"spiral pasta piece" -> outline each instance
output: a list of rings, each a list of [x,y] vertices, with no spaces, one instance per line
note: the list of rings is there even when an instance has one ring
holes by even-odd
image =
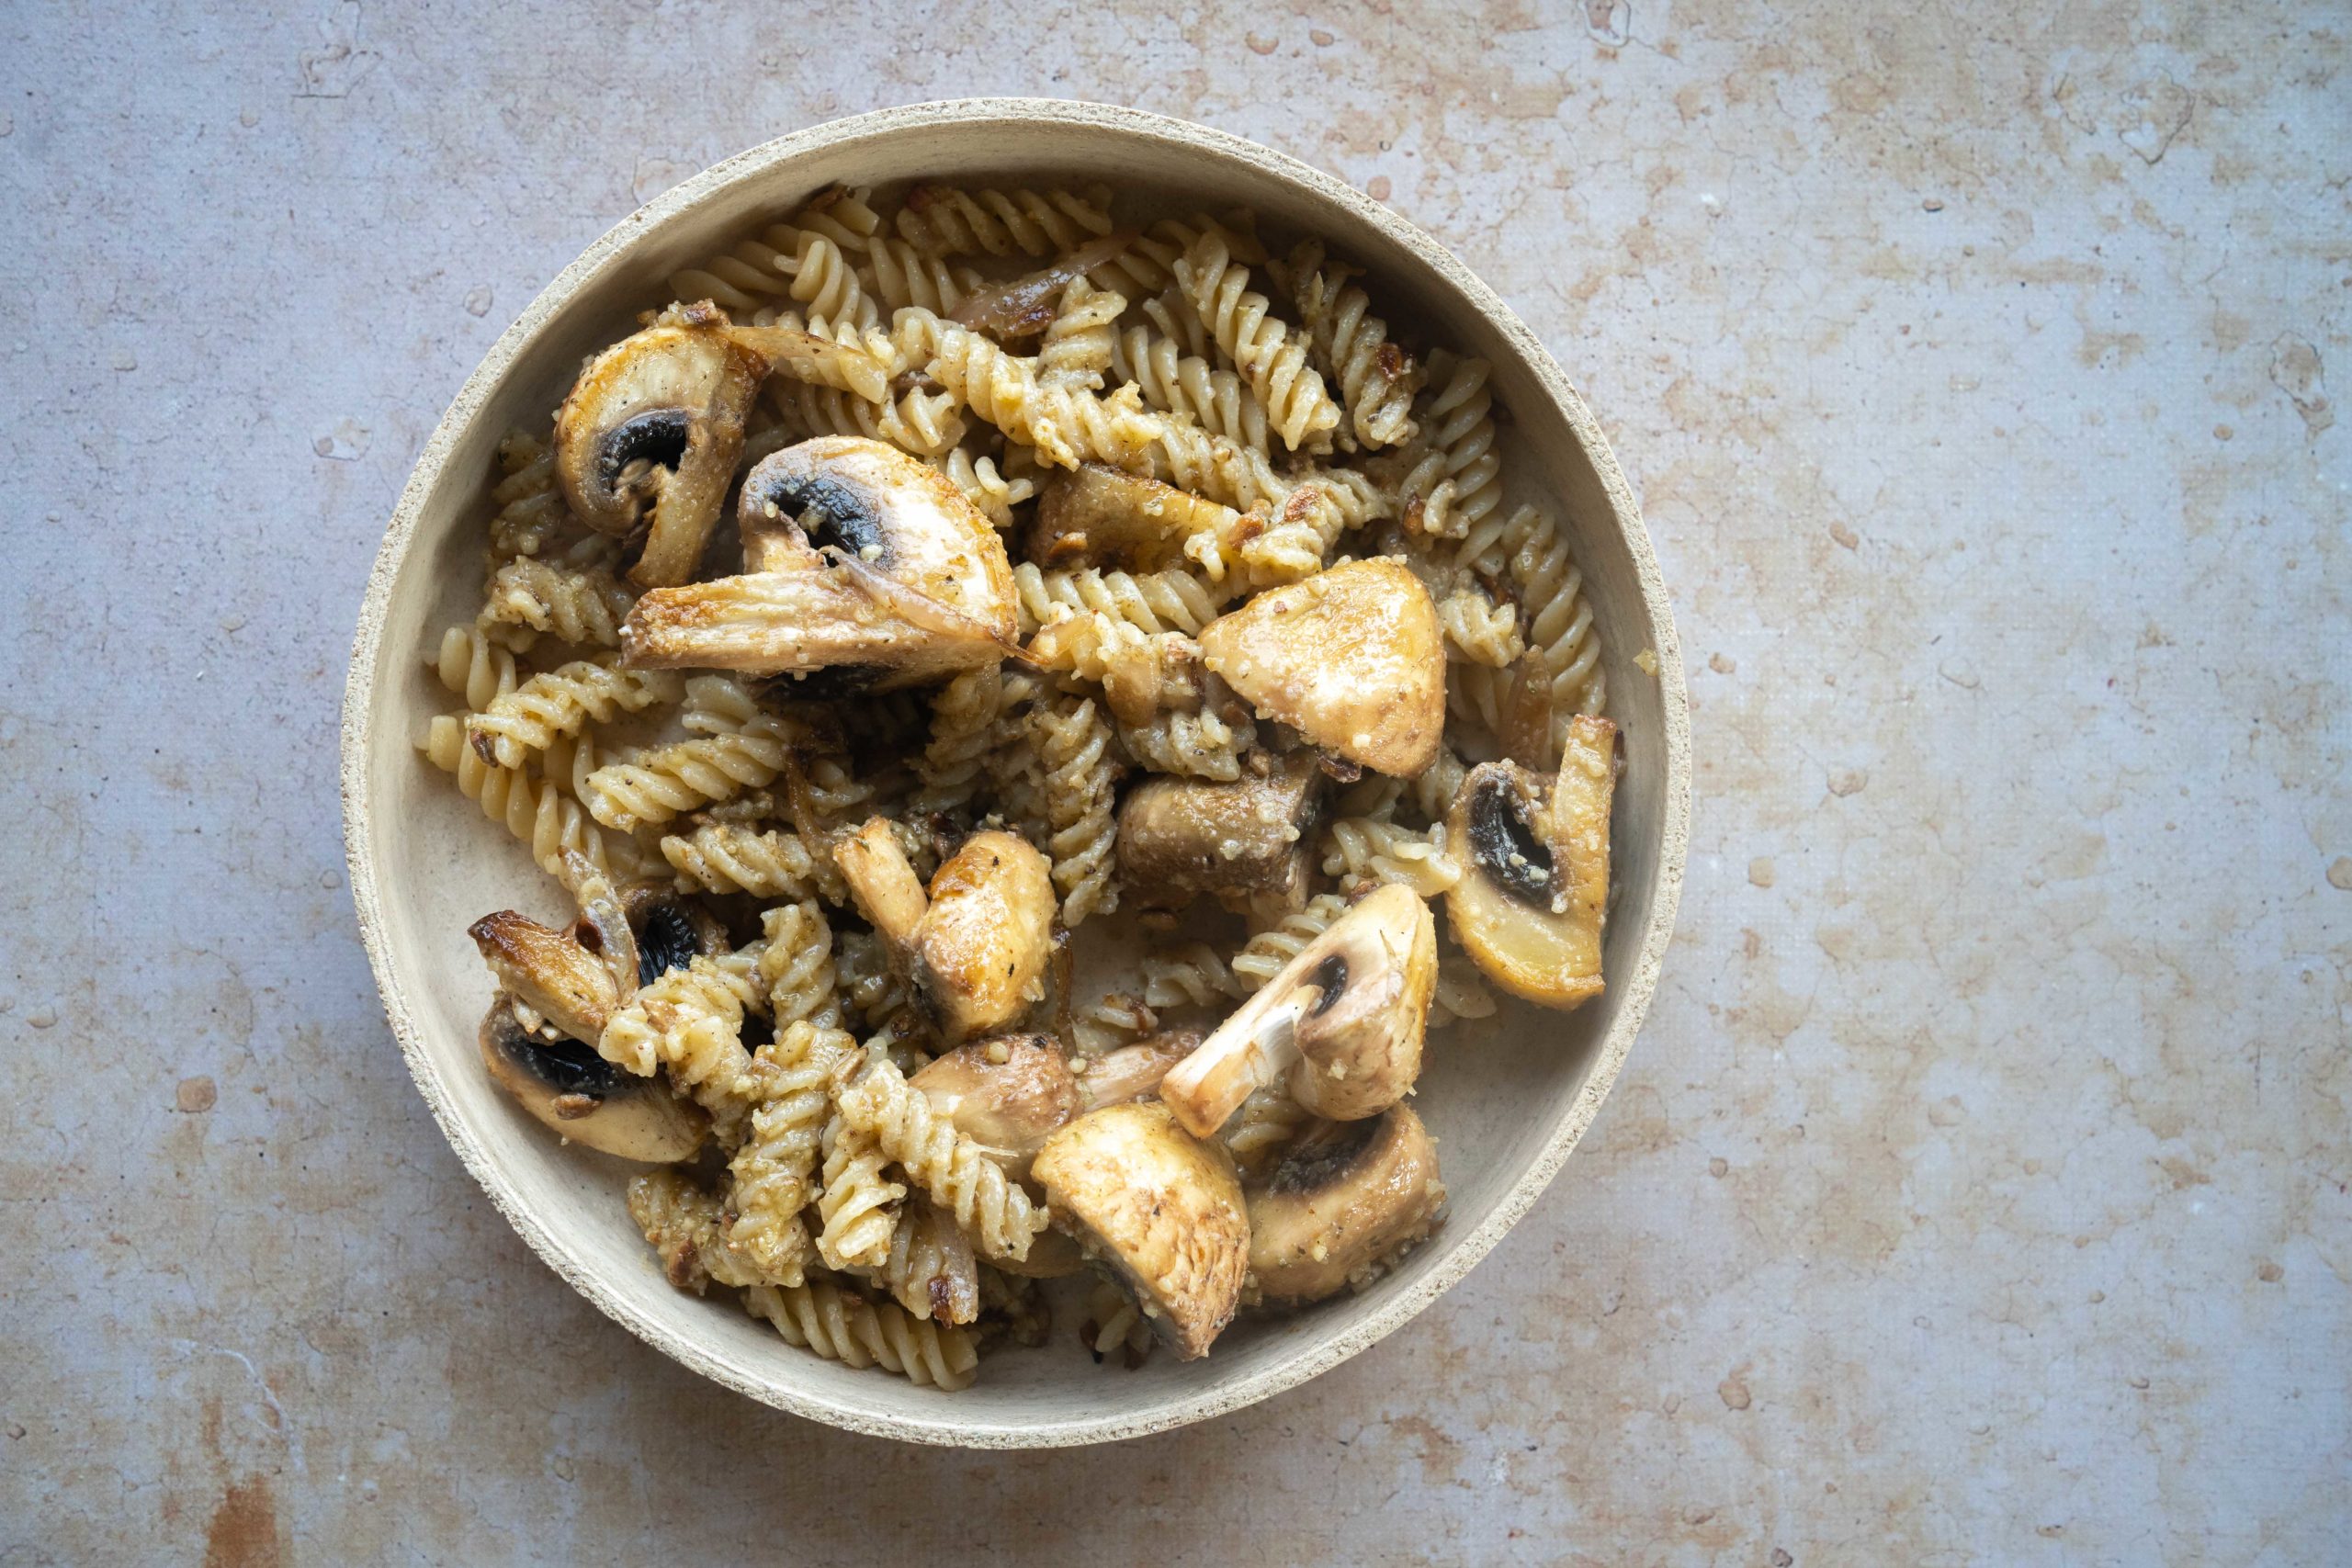
[[[1429,1017],[1429,1028],[1438,1028],[1460,1020],[1479,1020],[1490,1017],[1498,1010],[1498,1002],[1474,963],[1464,954],[1450,951],[1441,954]]]
[[[1428,398],[1411,465],[1396,488],[1400,507],[1408,525],[1433,537],[1461,539],[1495,513],[1502,499],[1491,397],[1486,387],[1492,367],[1481,358],[1460,359],[1442,350],[1430,357],[1429,377],[1436,390]]]
[[[1066,285],[1056,314],[1043,334],[1038,352],[1039,383],[1047,389],[1099,390],[1113,364],[1115,323],[1127,307],[1125,297],[1114,291],[1098,289],[1081,276]]]
[[[861,1277],[888,1294],[916,1319],[967,1325],[978,1316],[979,1298],[977,1264],[971,1246],[950,1219],[918,1194],[905,1199],[888,1254],[881,1263],[859,1271]]]
[[[960,446],[929,459],[1001,530],[1013,526],[1012,508],[1035,497],[1036,482],[1029,476],[1007,477],[989,456],[975,457]]]
[[[1369,314],[1369,296],[1352,279],[1361,270],[1326,260],[1320,241],[1304,241],[1289,258],[1295,298],[1317,362],[1338,384],[1353,436],[1364,447],[1392,446],[1415,434],[1417,427],[1411,416],[1413,399],[1425,378],[1411,357],[1388,338],[1386,322]]]
[[[799,1021],[833,1029],[840,1023],[840,1009],[831,929],[818,903],[804,900],[768,909],[763,915],[763,938],[757,966],[758,982],[771,1017],[779,1032]]]
[[[1321,866],[1350,890],[1399,882],[1425,898],[1434,897],[1454,886],[1463,874],[1460,863],[1442,846],[1442,829],[1422,832],[1391,822],[1364,818],[1340,818],[1326,825]]]
[[[1195,942],[1174,947],[1146,952],[1139,962],[1146,1004],[1155,1008],[1221,1006],[1245,994],[1225,961],[1208,942]]]
[[[1437,602],[1438,617],[1447,646],[1463,660],[1492,669],[1504,669],[1515,662],[1525,649],[1517,626],[1516,606],[1498,602],[1475,587],[1452,592]]]
[[[685,727],[700,732],[695,738],[655,749],[598,769],[585,779],[582,797],[600,824],[624,832],[663,822],[684,812],[769,784],[781,773],[791,743],[806,735],[805,728],[764,710],[736,680],[715,674],[688,681]]]
[[[1063,924],[1074,930],[1093,913],[1110,913],[1117,908],[1114,799],[1118,765],[1111,748],[1113,733],[1091,699],[1057,694],[1041,703],[1030,716],[1038,756],[1044,771],[1047,817],[1051,830],[1046,848],[1052,862],[1052,879],[1062,896]]]
[[[1340,413],[1309,361],[1306,344],[1292,338],[1264,296],[1250,289],[1249,270],[1235,260],[1222,234],[1205,231],[1172,266],[1173,275],[1217,344],[1265,405],[1272,425],[1294,451],[1337,428]]]
[[[857,1054],[854,1040],[842,1032],[795,1021],[752,1055],[752,1070],[761,1098],[750,1115],[745,1139],[731,1159],[726,1243],[762,1280],[777,1284],[798,1284],[813,1243],[801,1216],[811,1199],[831,1087]]]
[[[503,438],[497,452],[503,476],[492,488],[491,500],[497,508],[488,530],[492,551],[497,556],[535,556],[544,551],[554,539],[574,525],[559,487],[551,448],[543,439],[517,429]]]
[[[1122,746],[1136,762],[1149,772],[1201,777],[1227,784],[1240,777],[1242,757],[1257,741],[1256,725],[1247,715],[1233,722],[1216,713],[1163,709],[1138,725],[1119,724],[1117,731]]]
[[[1155,437],[1158,422],[1142,410],[1139,394],[1128,387],[1106,397],[1068,387],[1049,387],[1042,380],[1038,362],[1012,355],[983,334],[926,312],[910,310],[898,312],[895,331],[901,356],[927,361],[927,373],[978,416],[1019,442],[1033,446],[1049,465],[1069,468],[1091,459],[1125,468],[1136,464]]]
[[[699,266],[682,269],[667,280],[673,300],[682,304],[707,299],[741,320],[791,298],[785,265],[795,258],[797,232],[786,225],[775,225],[758,237],[746,238],[728,251],[705,259]]]
[[[784,829],[760,830],[731,823],[705,822],[684,835],[665,835],[659,842],[660,852],[676,874],[680,888],[718,894],[740,892],[768,898],[803,899],[822,885],[819,861],[797,833]]]
[[[588,721],[607,722],[618,712],[635,712],[659,702],[676,701],[682,690],[679,678],[671,672],[622,670],[606,659],[577,660],[532,677],[467,718],[468,741],[503,767],[519,767],[535,752],[544,751],[559,737],[577,733]]]
[[[1434,823],[1443,820],[1464,784],[1469,768],[1453,746],[1442,742],[1434,761],[1421,773],[1407,782],[1407,795],[1426,822]]]
[[[854,267],[840,246],[822,233],[801,231],[792,257],[777,264],[779,271],[790,277],[789,295],[811,321],[830,323],[835,328],[854,328],[861,335],[877,330],[882,322],[878,308],[864,292]],[[847,391],[847,383],[828,382]]]
[[[504,768],[483,760],[467,741],[464,722],[455,716],[438,716],[430,722],[422,750],[433,764],[454,775],[460,793],[480,805],[485,816],[504,825],[526,848],[542,871],[572,887],[565,858],[571,852],[584,856],[596,869],[625,874],[633,868],[633,861],[609,844],[582,807],[551,778],[533,778],[526,770]]]
[[[820,1277],[791,1289],[755,1284],[743,1297],[751,1314],[767,1319],[787,1343],[859,1370],[877,1365],[919,1385],[956,1392],[970,1386],[978,1357],[970,1335],[961,1327],[915,1318],[893,1302],[875,1303]]]
[[[734,1146],[754,1101],[755,1088],[741,1042],[744,995],[707,956],[696,956],[688,967],[671,969],[643,987],[612,1014],[595,1044],[599,1054],[617,1066],[642,1077],[666,1067],[673,1083],[711,1114],[714,1132],[723,1146]]]
[[[874,1134],[838,1113],[822,1128],[823,1188],[816,1202],[823,1225],[817,1238],[817,1249],[829,1267],[841,1269],[878,1264],[887,1257],[906,1186],[887,1177],[888,1159]]]
[[[1176,631],[1194,636],[1218,615],[1218,600],[1198,576],[1178,569],[1143,575],[1094,570],[1045,570],[1025,560],[1013,568],[1021,632],[1025,638],[1065,610],[1105,614],[1148,634]]]
[[[945,316],[985,284],[982,275],[968,266],[955,265],[947,257],[902,240],[877,235],[865,253],[859,277],[883,310],[892,311],[911,307]]]
[[[659,1259],[665,1278],[673,1286],[700,1295],[711,1282],[738,1287],[758,1283],[757,1273],[726,1246],[724,1214],[719,1201],[673,1168],[642,1173],[631,1180],[627,1190],[627,1209]]]
[[[436,652],[426,660],[446,689],[463,699],[469,710],[480,710],[515,688],[517,674],[514,652],[493,641],[477,626],[452,626],[446,629]]]
[[[919,813],[955,813],[967,809],[982,782],[987,757],[996,739],[994,733],[1001,704],[1002,680],[998,665],[987,664],[956,674],[933,696],[931,738],[918,769],[922,787],[910,802],[910,808]]]
[[[1046,1227],[1046,1213],[965,1134],[934,1111],[926,1096],[910,1087],[896,1066],[877,1060],[838,1093],[836,1101],[842,1122],[870,1135],[888,1156],[896,1161],[933,1202],[950,1213],[983,1256],[1019,1261],[1026,1258],[1034,1237]]]
[[[1256,394],[1235,371],[1215,367],[1205,357],[1187,353],[1175,338],[1138,323],[1113,336],[1111,373],[1118,380],[1135,383],[1148,407],[1190,420],[1204,434],[1263,452],[1270,439],[1265,412]]]
[[[1311,1118],[1283,1086],[1275,1084],[1253,1092],[1218,1134],[1246,1181],[1257,1181],[1267,1176],[1282,1150],[1302,1132]]]
[[[963,438],[967,429],[955,395],[912,388],[884,402],[873,402],[850,391],[777,378],[768,381],[764,393],[786,429],[800,436],[838,434],[883,441],[926,458],[944,458]]]
[[[639,600],[605,566],[571,569],[519,554],[492,574],[482,605],[482,622],[527,626],[536,632],[551,632],[561,641],[609,649],[621,646],[621,623],[628,620],[628,607]]]
[[[911,187],[895,221],[899,233],[907,243],[942,254],[983,254],[994,256],[1044,256],[1072,250],[1113,231],[1114,222],[1106,209],[1107,192],[1100,201],[1063,189],[1036,190],[1028,188],[965,190],[955,186],[925,184]]]

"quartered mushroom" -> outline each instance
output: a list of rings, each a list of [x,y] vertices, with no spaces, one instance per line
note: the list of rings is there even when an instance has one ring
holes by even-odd
[[[1418,1075],[1437,964],[1434,920],[1428,908],[1408,886],[1392,884],[1376,889],[1337,919],[1163,1079],[1159,1095],[1190,1132],[1205,1138],[1218,1130],[1253,1091],[1282,1078],[1301,1106],[1317,1115],[1344,1122],[1374,1116],[1396,1102],[1411,1088]]]
[[[1264,592],[1202,630],[1199,639],[1208,670],[1223,678],[1260,716],[1291,726],[1315,746],[1379,773],[1409,778],[1430,764],[1441,741],[1445,717],[1445,657],[1440,624],[1430,593],[1409,569],[1385,558],[1348,562],[1292,584]]]
[[[1324,777],[1312,752],[1301,750],[1275,760],[1265,776],[1248,772],[1230,784],[1175,775],[1155,775],[1131,791],[1120,808],[1116,849],[1123,889],[1143,908],[1182,908],[1204,897],[1215,897],[1228,908],[1272,918],[1303,906],[1309,886],[1308,845],[1321,802]]]
[[[1259,1298],[1273,1304],[1298,1304],[1324,1299],[1351,1285],[1363,1288],[1393,1258],[1425,1238],[1445,1203],[1434,1142],[1412,1110],[1399,1103],[1375,1118],[1320,1124],[1288,1148],[1264,1186],[1249,1193],[1250,1269]]]
[[[1032,1168],[1057,1222],[1076,1235],[1088,1255],[1109,1270],[1164,1340],[1185,1360],[1202,1357],[1236,1312],[1250,1249],[1245,1201],[1229,1157],[1222,1148],[1193,1137],[1161,1104],[1137,1100],[1090,1112],[1055,1133],[1040,1150]]]
[[[886,443],[828,435],[779,450],[759,463],[745,480],[739,510],[747,573],[647,592],[636,604],[621,634],[625,662],[639,668],[710,667],[752,673],[804,675],[819,670],[853,671],[875,690],[893,689],[1002,659],[1018,645],[1014,584],[1004,546],[987,519],[944,474]]]
[[[603,957],[584,944],[574,931],[554,930],[508,909],[480,918],[467,931],[503,991],[567,1038],[593,1042],[599,1038],[613,1011],[622,1004],[636,980],[625,987]],[[637,963],[633,943],[628,962],[633,973]]]
[[[1514,995],[1541,1005],[1567,1010],[1602,993],[1601,948],[1609,870],[1609,821],[1614,784],[1615,727],[1609,720],[1580,715],[1567,725],[1559,773],[1538,774],[1508,761],[1482,764],[1470,773],[1447,818],[1449,849],[1464,868],[1463,877],[1446,895],[1451,931],[1486,976]]]
[[[917,1002],[949,1044],[1004,1030],[1046,998],[1046,974],[1054,956],[1057,903],[1046,859],[1024,840],[999,829],[975,833],[936,871],[926,892],[888,820],[876,818],[834,848],[834,857],[861,910],[889,946],[895,965],[914,988]]]
[[[1189,564],[1188,543],[1204,537],[1227,552],[1265,530],[1263,514],[1246,514],[1152,479],[1090,461],[1053,480],[1045,490],[1026,537],[1025,558],[1047,568],[1093,567],[1147,573]]]
[[[1087,1064],[1079,1083],[1086,1111],[1142,1099],[1154,1094],[1168,1072],[1198,1047],[1204,1036],[1197,1030],[1180,1030],[1156,1034],[1107,1053]]]
[[[1052,1133],[1081,1112],[1085,1097],[1061,1050],[1048,1036],[1016,1035],[973,1042],[940,1055],[913,1075],[910,1085],[923,1093],[933,1108],[977,1143],[988,1156],[1016,1179],[1025,1179],[1036,1150]]]
[[[525,1029],[515,1015],[513,999],[503,993],[494,999],[481,1026],[478,1040],[489,1075],[533,1117],[564,1137],[605,1154],[645,1163],[664,1164],[691,1158],[703,1142],[709,1122],[698,1107],[678,1098],[660,1077],[637,1077],[605,1060],[593,1046],[569,1036],[542,1040]]]

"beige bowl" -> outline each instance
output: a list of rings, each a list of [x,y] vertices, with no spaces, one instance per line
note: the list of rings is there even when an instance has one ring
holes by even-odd
[[[1357,192],[1299,163],[1225,134],[1117,107],[1040,100],[982,100],[888,110],[815,128],[742,153],[672,189],[605,234],[551,284],[492,349],[431,437],[390,522],[360,616],[343,718],[342,779],[352,889],[387,1012],[419,1087],[463,1163],[535,1251],[601,1309],[655,1347],[718,1382],[788,1411],[876,1436],[987,1448],[1065,1445],[1138,1436],[1234,1410],[1312,1378],[1395,1330],[1464,1274],[1533,1203],[1593,1119],[1637,1033],[1671,931],[1687,849],[1689,743],[1682,671],[1666,594],[1634,501],[1590,412],[1532,333],[1483,283],[1420,231]],[[790,1347],[725,1299],[695,1300],[668,1287],[622,1209],[623,1166],[556,1141],[512,1105],[483,1074],[473,1038],[489,985],[464,929],[479,914],[507,906],[558,917],[560,896],[515,844],[413,750],[425,719],[451,705],[420,661],[428,634],[470,615],[479,599],[480,535],[496,442],[512,425],[544,423],[585,355],[629,329],[634,312],[666,299],[661,280],[829,184],[1061,177],[1252,209],[1272,227],[1320,233],[1335,254],[1367,265],[1381,310],[1404,334],[1491,358],[1512,491],[1554,498],[1567,522],[1608,656],[1608,685],[1627,752],[1614,818],[1616,903],[1607,939],[1607,996],[1572,1015],[1519,1014],[1499,1036],[1463,1029],[1433,1049],[1416,1104],[1442,1145],[1452,1216],[1430,1242],[1368,1292],[1287,1317],[1245,1317],[1198,1363],[1157,1355],[1139,1371],[1091,1365],[1062,1329],[1047,1350],[988,1356],[976,1387],[954,1395],[825,1362]]]

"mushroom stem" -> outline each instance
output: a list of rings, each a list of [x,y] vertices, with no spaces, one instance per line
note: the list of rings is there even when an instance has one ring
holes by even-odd
[[[1323,998],[1322,988],[1312,985],[1284,992],[1269,986],[1218,1030],[1215,1037],[1169,1071],[1160,1082],[1160,1096],[1187,1131],[1201,1138],[1214,1135],[1253,1092],[1282,1078],[1304,1055],[1297,1040],[1298,1027]]]
[[[888,820],[877,816],[835,847],[832,854],[861,911],[888,942],[899,946],[910,941],[928,907],[928,895]]]

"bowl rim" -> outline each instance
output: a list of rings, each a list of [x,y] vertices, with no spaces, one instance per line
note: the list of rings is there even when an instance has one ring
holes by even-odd
[[[1547,1188],[1598,1113],[1645,1021],[1674,926],[1688,854],[1690,773],[1689,716],[1683,669],[1669,599],[1635,498],[1597,420],[1544,345],[1490,287],[1419,226],[1313,165],[1226,131],[1121,106],[1021,96],[944,100],[891,107],[824,122],[740,152],[668,189],[614,224],[548,283],[487,351],[425,441],[385,532],[358,616],[341,716],[340,773],[347,871],[361,934],[386,1016],[419,1090],[464,1168],[534,1253],[592,1303],[650,1346],[704,1377],[775,1408],[869,1436],[991,1450],[1070,1446],[1141,1437],[1241,1409],[1306,1382],[1377,1343],[1428,1307],[1487,1255]],[[695,1341],[634,1312],[546,1226],[457,1116],[395,975],[384,902],[367,840],[372,794],[368,763],[379,723],[374,682],[393,585],[413,546],[426,500],[458,442],[518,354],[563,303],[639,233],[684,215],[725,188],[819,151],[921,127],[1041,121],[1182,144],[1245,164],[1340,206],[1420,257],[1478,308],[1558,407],[1594,467],[1632,561],[1651,626],[1664,728],[1665,796],[1651,916],[1622,988],[1623,999],[1582,1088],[1532,1160],[1478,1225],[1450,1238],[1436,1269],[1345,1331],[1311,1343],[1255,1376],[1216,1383],[1154,1411],[1017,1424],[974,1422],[944,1400],[937,1418],[910,1418],[737,1373]]]

